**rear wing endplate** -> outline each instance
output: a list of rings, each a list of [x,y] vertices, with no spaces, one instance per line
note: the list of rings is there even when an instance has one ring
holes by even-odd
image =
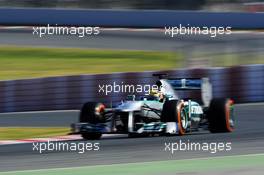
[[[204,106],[207,107],[209,106],[210,102],[212,99],[212,86],[209,80],[209,78],[176,78],[172,79],[166,79],[166,84],[170,84],[170,88],[168,89],[172,89],[176,91],[179,90],[201,90],[201,96]]]

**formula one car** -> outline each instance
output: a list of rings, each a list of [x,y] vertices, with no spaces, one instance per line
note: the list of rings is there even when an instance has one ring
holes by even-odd
[[[187,79],[183,78],[179,79],[174,79],[162,78],[165,76],[158,73],[159,79],[157,82],[158,90],[159,91],[153,92],[150,95],[137,98],[133,95],[129,95],[127,99],[114,108],[107,109],[102,103],[92,102],[88,102],[84,104],[80,112],[79,123],[72,124],[72,132],[81,134],[84,139],[90,139],[88,140],[99,139],[103,134],[112,133],[126,133],[130,136],[149,134],[171,135],[173,134],[184,135],[185,133],[198,131],[204,129],[208,130],[213,133],[218,132],[232,132],[234,128],[234,119],[233,108],[234,102],[228,98],[220,98],[212,99],[212,87],[208,78],[196,79]],[[176,92],[179,90],[201,90],[201,104],[190,99],[179,98]]]

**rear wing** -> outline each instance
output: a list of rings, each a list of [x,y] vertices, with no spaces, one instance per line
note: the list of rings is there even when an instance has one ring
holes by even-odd
[[[167,82],[172,86],[174,90],[200,90],[202,85],[202,79],[192,79],[194,78],[190,79],[180,78],[178,79],[167,79]]]
[[[166,87],[166,90],[164,91],[168,91],[171,93],[172,89],[173,90],[176,92],[178,90],[201,90],[201,95],[203,103],[205,107],[208,107],[212,98],[212,86],[209,80],[209,78],[174,78],[170,79],[163,79],[159,81],[163,84],[161,85]]]

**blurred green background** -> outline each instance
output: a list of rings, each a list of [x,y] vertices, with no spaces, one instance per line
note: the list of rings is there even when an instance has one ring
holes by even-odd
[[[43,48],[21,47],[0,47],[0,63],[1,67],[0,72],[0,80],[21,79],[39,77],[44,77],[68,75],[89,74],[121,72],[125,72],[132,71],[130,72],[153,70],[161,70],[177,68],[182,66],[182,56],[179,54],[171,52],[145,51],[112,50],[102,50],[80,49],[58,48]]]
[[[28,47],[10,47],[0,46],[0,63],[1,67],[0,72],[0,80],[23,79],[28,78],[45,77],[69,75],[90,74],[121,72],[136,72],[141,71],[164,70],[179,68],[196,66],[200,64],[214,66],[229,66],[245,64],[264,64],[264,60],[262,55],[257,53],[253,55],[247,55],[235,53],[215,54],[205,56],[203,52],[192,53],[196,57],[185,58],[185,54],[181,52],[163,51],[148,51],[126,50],[111,50],[68,48],[50,48]]]

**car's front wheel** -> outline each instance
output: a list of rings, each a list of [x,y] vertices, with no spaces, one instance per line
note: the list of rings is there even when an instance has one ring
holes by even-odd
[[[104,112],[105,106],[101,103],[92,102],[88,102],[84,104],[81,110],[79,120],[80,123],[89,123],[94,124],[101,123],[105,122],[104,116]],[[86,133],[81,133],[81,134],[84,139],[91,140],[100,139],[100,138],[102,134],[100,133],[88,133],[84,132]]]

